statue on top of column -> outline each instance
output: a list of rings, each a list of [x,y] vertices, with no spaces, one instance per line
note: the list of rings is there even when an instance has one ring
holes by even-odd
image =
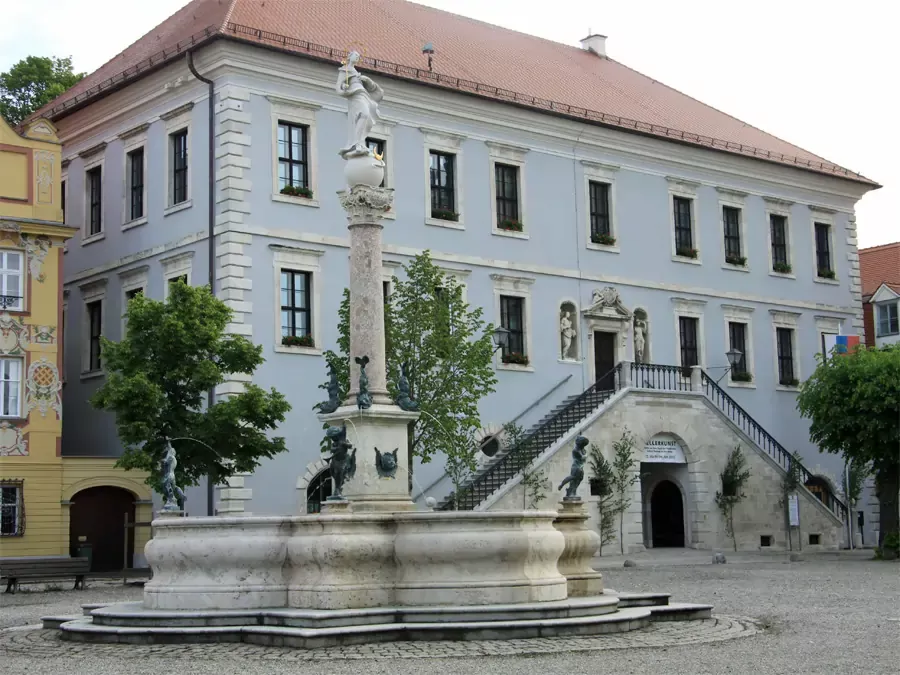
[[[383,99],[383,89],[368,77],[359,73],[355,67],[362,57],[358,52],[352,50],[340,68],[336,85],[337,92],[348,100],[348,137],[347,146],[340,150],[339,154],[345,159],[352,157],[371,155],[366,139],[379,117],[378,104]]]

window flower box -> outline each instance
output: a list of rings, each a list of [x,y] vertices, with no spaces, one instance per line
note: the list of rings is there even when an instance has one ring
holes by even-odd
[[[792,265],[786,263],[777,262],[773,264],[773,272],[781,274],[792,274]]]
[[[290,196],[312,199],[313,195],[313,191],[307,187],[288,185],[286,185],[281,189],[280,194]]]
[[[791,379],[783,379],[779,382],[781,386],[788,387],[799,387],[799,380],[795,378]]]
[[[591,242],[595,244],[603,245],[607,246],[611,246],[616,244],[616,238],[610,234],[598,233],[591,233]]]
[[[432,209],[431,216],[432,218],[454,222],[458,222],[459,218],[459,214],[453,211],[448,210],[436,209]]]
[[[679,248],[675,250],[677,256],[691,259],[697,259],[698,255],[698,250],[694,248]]]
[[[834,280],[836,277],[835,271],[830,269],[818,269],[817,274],[819,278]]]
[[[498,225],[498,229],[506,231],[517,232],[523,232],[523,223],[519,221],[510,219],[499,221]]]
[[[753,381],[752,373],[746,372],[738,372],[732,371],[731,376],[731,382],[738,382],[749,383]]]
[[[736,256],[730,255],[725,257],[725,262],[728,264],[741,267],[745,267],[747,262],[747,258],[743,256]]]
[[[508,352],[502,356],[502,362],[505,364],[526,366],[530,364],[527,355],[516,352]]]
[[[313,336],[311,335],[290,335],[286,336],[283,336],[281,343],[283,346],[302,347],[315,347]]]

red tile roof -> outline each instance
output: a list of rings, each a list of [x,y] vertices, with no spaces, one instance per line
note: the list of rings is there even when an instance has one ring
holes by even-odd
[[[860,272],[863,298],[869,296],[876,292],[882,283],[886,283],[894,290],[900,292],[900,242],[859,250]]]
[[[194,0],[38,113],[54,118],[177,57],[198,44],[222,36],[260,44],[331,61],[339,61],[349,46],[362,51],[367,69],[629,130],[835,175],[876,186],[874,182],[719,111],[608,58],[580,49],[401,0]],[[428,42],[435,44],[434,72],[429,72],[421,48]]]

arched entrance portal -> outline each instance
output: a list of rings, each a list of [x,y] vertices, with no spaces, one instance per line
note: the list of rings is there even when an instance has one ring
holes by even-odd
[[[307,513],[312,514],[321,512],[321,508],[326,499],[332,495],[333,483],[330,473],[330,469],[326,468],[314,477],[307,487]]]
[[[681,547],[685,546],[684,527],[684,510],[681,492],[673,482],[664,480],[656,485],[651,495],[651,505],[652,543],[654,548],[667,547]]]
[[[134,541],[134,528],[128,530],[126,548],[125,515],[127,514],[130,522],[135,522],[135,496],[122,488],[108,486],[101,486],[86,489],[74,495],[71,501],[70,514],[70,549],[73,556],[84,543],[90,544],[92,561],[91,572],[121,571],[125,566],[131,567],[133,563]]]

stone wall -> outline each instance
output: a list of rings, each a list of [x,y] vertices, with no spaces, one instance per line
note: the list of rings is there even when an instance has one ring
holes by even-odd
[[[684,498],[686,547],[731,550],[732,544],[725,533],[724,520],[715,503],[715,493],[720,487],[720,474],[732,449],[739,444],[743,450],[751,473],[745,492],[746,498],[735,508],[734,519],[738,550],[761,550],[761,537],[771,537],[770,549],[781,550],[788,549],[784,508],[780,504],[783,472],[770,457],[741,432],[701,394],[653,392],[631,390],[579,432],[598,445],[607,459],[612,460],[612,443],[620,437],[626,428],[636,436],[635,458],[640,458],[644,443],[657,434],[667,434],[678,438],[685,452],[686,465],[645,464],[641,469],[641,478],[631,489],[631,502],[624,519],[625,553],[643,550],[650,542],[650,494],[659,480],[668,479],[678,486]],[[801,535],[803,550],[837,549],[842,539],[843,528],[826,507],[804,488],[800,496],[801,529],[793,531],[793,549],[797,549]],[[538,459],[537,468],[553,485],[538,508],[554,508],[560,494],[554,489],[570,471],[572,443],[570,439],[560,450]],[[521,482],[511,481],[489,506],[489,510],[521,509],[525,504]],[[579,490],[591,516],[589,526],[597,528],[597,497],[590,496],[589,468]],[[617,541],[604,547],[617,555],[621,547]],[[809,545],[809,534],[819,534],[819,545]]]

